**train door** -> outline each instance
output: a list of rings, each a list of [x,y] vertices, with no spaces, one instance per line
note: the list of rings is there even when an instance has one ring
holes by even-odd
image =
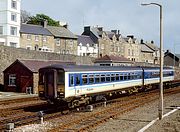
[[[75,90],[75,95],[79,95],[80,94],[82,90],[80,86],[81,84],[81,75],[79,74],[75,74],[75,88],[74,86]]]
[[[49,71],[45,72],[45,79],[44,77],[45,81],[45,85],[44,83],[45,87],[45,97],[50,98],[56,98],[57,97],[57,93],[56,88],[57,90],[57,85],[56,80],[57,74],[56,70],[47,70]]]

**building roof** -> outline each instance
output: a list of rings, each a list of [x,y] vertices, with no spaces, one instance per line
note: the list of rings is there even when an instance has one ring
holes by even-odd
[[[115,62],[127,62],[131,63],[133,62],[128,59],[122,56],[116,56],[112,55],[108,56],[110,55],[106,55],[101,58],[96,59],[94,63],[105,62],[112,62],[110,63]]]
[[[4,70],[4,72],[8,70],[10,68],[17,63],[19,63],[23,65],[32,72],[35,73],[37,73],[39,69],[43,67],[48,66],[55,64],[64,64],[71,65],[75,65],[75,62],[71,62],[56,60],[18,60],[18,59],[13,63],[9,66],[9,67]]]
[[[159,49],[155,44],[151,43],[145,43],[148,47],[155,51],[158,51]]]
[[[175,57],[173,53],[172,53],[168,50],[164,53],[164,57],[168,56],[172,58],[173,60],[175,58],[176,61],[179,61],[180,57],[179,59],[175,54]]]
[[[175,56],[177,56],[180,60],[180,54],[175,54]]]
[[[56,37],[64,38],[77,39],[77,38],[71,31],[66,28],[62,26],[58,27],[54,26],[47,26],[46,28]]]
[[[115,34],[114,32],[109,31],[105,31],[105,32],[110,40],[111,39],[112,39]]]
[[[141,44],[141,51],[144,52],[153,53],[154,51],[146,45],[145,44]]]
[[[25,24],[21,24],[20,31],[22,33],[30,34],[41,35],[53,36],[49,31],[42,26],[40,25]]]
[[[77,35],[78,39],[78,44],[80,44],[81,42],[82,46],[86,46],[88,43],[90,47],[94,46],[95,43],[93,41],[90,37],[91,36],[81,35]]]
[[[97,27],[93,27],[90,29],[93,34],[98,38],[100,38],[101,34],[102,36],[102,30],[101,33]]]

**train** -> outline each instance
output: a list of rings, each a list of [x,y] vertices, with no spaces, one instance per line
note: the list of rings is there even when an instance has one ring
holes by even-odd
[[[105,99],[106,96],[110,96],[116,94],[120,94],[125,92],[130,93],[134,91],[138,91],[146,88],[150,86],[155,86],[157,87],[160,80],[160,67],[152,67],[118,66],[96,66],[74,65],[61,65],[55,64],[50,66],[44,67],[39,69],[39,97],[48,101],[52,103],[57,104],[61,102],[67,102],[68,106],[71,107],[79,106],[81,104],[87,104],[93,100],[100,100]],[[170,67],[163,67],[163,83],[169,83],[174,80],[174,69]]]

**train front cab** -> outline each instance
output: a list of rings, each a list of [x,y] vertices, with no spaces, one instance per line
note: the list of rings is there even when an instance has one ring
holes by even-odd
[[[64,72],[63,70],[51,69],[40,69],[39,72],[39,97],[42,99],[47,99],[53,101],[56,99],[64,98],[65,94],[65,77]]]

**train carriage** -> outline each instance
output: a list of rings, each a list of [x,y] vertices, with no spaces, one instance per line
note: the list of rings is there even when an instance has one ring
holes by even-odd
[[[87,102],[93,98],[97,98],[101,95],[109,94],[124,91],[130,91],[133,89],[141,88],[146,85],[154,84],[159,82],[159,68],[152,68],[143,67],[145,68],[137,67],[122,67],[118,66],[114,67],[106,66],[89,66],[67,65],[54,65],[46,67],[39,69],[39,96],[47,99],[53,102],[61,101],[70,102],[72,106],[73,104],[79,105],[80,102]],[[170,81],[174,79],[173,68],[164,68],[164,81]]]
[[[144,83],[143,85],[155,84],[159,83],[160,79],[160,68],[158,67],[144,67],[143,70],[144,70],[143,74],[144,72]],[[163,82],[168,82],[174,80],[174,69],[169,67],[164,67],[163,70]]]

